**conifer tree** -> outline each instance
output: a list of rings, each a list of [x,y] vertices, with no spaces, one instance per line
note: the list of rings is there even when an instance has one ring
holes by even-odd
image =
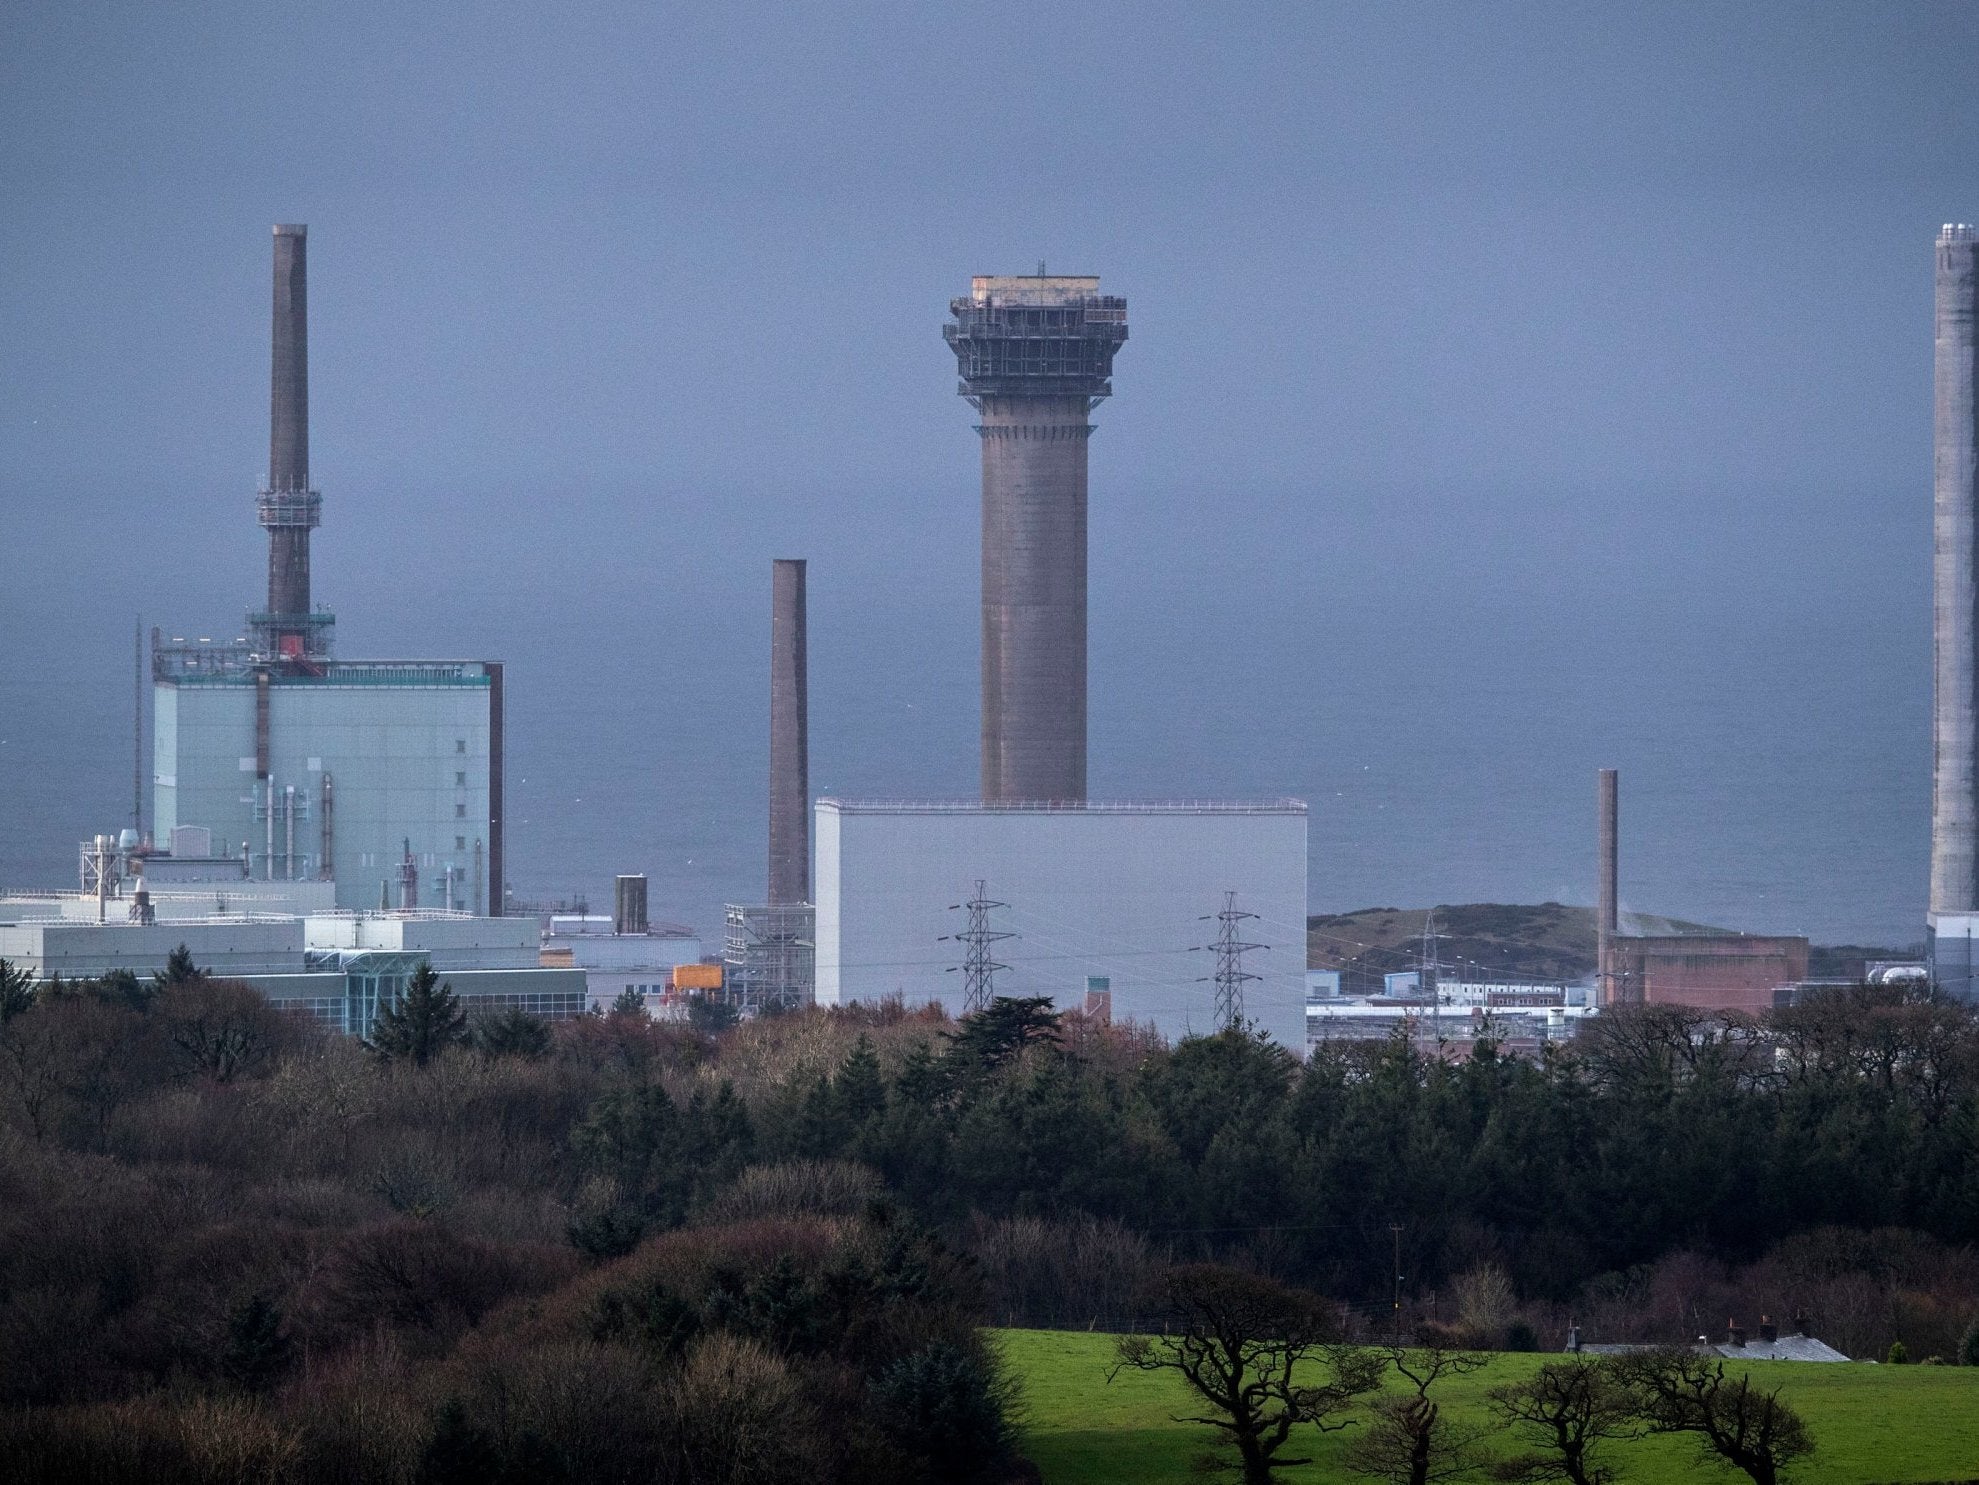
[[[422,961],[398,1002],[380,1007],[365,1046],[387,1061],[407,1060],[418,1068],[468,1039],[466,1012],[447,983],[441,982],[428,961]]]

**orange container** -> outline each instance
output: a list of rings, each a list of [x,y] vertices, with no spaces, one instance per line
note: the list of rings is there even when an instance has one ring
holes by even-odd
[[[673,984],[676,989],[710,990],[723,988],[723,966],[718,964],[682,964],[673,969]]]

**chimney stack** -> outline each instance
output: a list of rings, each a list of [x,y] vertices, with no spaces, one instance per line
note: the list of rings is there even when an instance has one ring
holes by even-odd
[[[327,638],[312,621],[309,534],[320,522],[320,496],[310,485],[308,458],[308,397],[306,225],[276,224],[274,233],[271,381],[270,459],[267,484],[257,501],[259,519],[270,538],[266,613],[254,619],[268,653],[293,660],[322,652]]]
[[[773,564],[768,904],[775,907],[811,902],[809,818],[806,563],[803,559],[776,559]]]
[[[648,911],[647,878],[642,874],[620,875],[616,877],[614,930],[615,934],[645,934],[648,930]]]
[[[1935,247],[1934,484],[1934,755],[1931,872],[1927,927],[1933,978],[1940,988],[1961,999],[1972,999],[1975,987],[1971,915],[1979,912],[1979,620],[1979,423],[1979,230],[1964,223],[1943,226]]]
[[[1613,971],[1611,941],[1618,931],[1618,771],[1610,768],[1598,770],[1598,873],[1596,986],[1598,1003],[1604,1007],[1615,1003],[1617,989]]]
[[[1771,1321],[1769,1316],[1762,1316],[1759,1331],[1760,1340],[1769,1345],[1777,1342],[1778,1338],[1777,1326]]]
[[[1734,1322],[1728,1321],[1728,1344],[1735,1348],[1743,1348],[1746,1343],[1746,1333],[1743,1327]]]

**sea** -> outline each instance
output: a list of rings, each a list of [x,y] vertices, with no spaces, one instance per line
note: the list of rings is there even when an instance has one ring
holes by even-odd
[[[1090,793],[1103,799],[1301,798],[1311,805],[1309,903],[1314,912],[1481,902],[1593,901],[1596,769],[1620,769],[1622,907],[1735,929],[1900,948],[1921,942],[1929,864],[1929,488],[1883,488],[1724,490],[1293,490],[1264,503],[1239,491],[1172,490],[1133,509],[1095,500],[1092,555]],[[415,543],[319,539],[317,593],[338,609],[340,654],[494,658],[507,664],[511,890],[523,900],[608,902],[614,873],[647,873],[653,914],[718,939],[724,902],[759,900],[765,888],[769,558],[809,555],[812,792],[842,798],[968,798],[977,787],[978,669],[975,525],[967,502],[886,528],[856,519],[862,494],[846,489],[842,515],[791,533],[739,515],[741,496],[713,501],[709,518],[676,499],[621,530],[560,539],[557,519],[518,499],[504,530],[467,529],[439,556]],[[259,536],[230,510],[199,532],[225,559],[124,581],[110,515],[42,526],[14,520],[15,573],[0,604],[0,887],[71,883],[78,840],[129,823],[134,809],[133,623],[221,635],[254,595]],[[369,511],[337,511],[360,531],[397,508],[383,492]],[[1303,536],[1269,540],[1271,519]]]

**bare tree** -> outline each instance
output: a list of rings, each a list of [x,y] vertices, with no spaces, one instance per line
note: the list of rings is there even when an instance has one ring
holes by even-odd
[[[1455,1422],[1443,1416],[1439,1404],[1429,1396],[1431,1389],[1449,1378],[1466,1375],[1483,1367],[1489,1359],[1480,1353],[1430,1346],[1418,1348],[1391,1347],[1375,1352],[1411,1389],[1378,1402],[1366,1432],[1356,1439],[1348,1455],[1348,1465],[1355,1473],[1401,1485],[1431,1485],[1472,1475],[1479,1466],[1478,1447],[1486,1431],[1479,1425]]]
[[[1609,1485],[1617,1476],[1600,1458],[1604,1443],[1640,1436],[1639,1411],[1635,1398],[1608,1364],[1576,1356],[1569,1360],[1547,1363],[1529,1378],[1494,1389],[1488,1396],[1493,1411],[1517,1436],[1533,1445],[1533,1449],[1498,1466],[1494,1472],[1500,1479],[1524,1482],[1564,1481],[1571,1485]]]
[[[1635,1395],[1639,1412],[1652,1432],[1694,1434],[1705,1457],[1716,1458],[1744,1472],[1757,1485],[1777,1485],[1789,1464],[1813,1452],[1815,1442],[1799,1415],[1779,1398],[1779,1389],[1765,1390],[1754,1385],[1748,1372],[1728,1381],[1723,1360],[1682,1349],[1664,1349],[1621,1359],[1617,1372]]]
[[[1203,1461],[1210,1468],[1239,1469],[1245,1485],[1270,1485],[1275,1471],[1310,1463],[1311,1458],[1281,1455],[1295,1428],[1306,1423],[1325,1433],[1343,1428],[1351,1421],[1341,1415],[1352,1401],[1380,1386],[1383,1356],[1343,1344],[1333,1309],[1318,1296],[1263,1277],[1213,1265],[1192,1265],[1170,1270],[1160,1288],[1167,1312],[1164,1336],[1123,1336],[1109,1381],[1123,1369],[1177,1372],[1209,1407],[1203,1415],[1176,1415],[1176,1421],[1200,1423],[1218,1430],[1236,1460],[1211,1454]]]

